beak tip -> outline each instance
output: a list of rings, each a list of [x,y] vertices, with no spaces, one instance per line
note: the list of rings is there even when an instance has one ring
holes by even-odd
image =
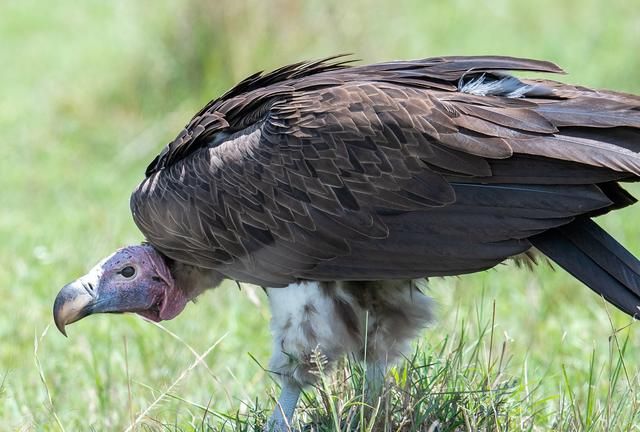
[[[64,337],[68,338],[68,336],[66,332],[65,327],[64,325],[60,325],[56,324],[56,326],[60,332]]]
[[[63,287],[56,297],[53,307],[53,316],[55,325],[62,335],[67,336],[66,325],[77,321],[90,313],[89,309],[93,298],[83,289],[81,284],[74,282]]]
[[[54,322],[56,327],[63,336],[68,337],[65,327],[65,322],[62,320],[58,318],[60,318],[56,312],[55,308],[54,311]]]

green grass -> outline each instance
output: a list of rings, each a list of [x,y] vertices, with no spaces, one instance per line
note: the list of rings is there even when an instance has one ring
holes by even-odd
[[[630,1],[535,1],[355,1],[195,2],[62,1],[54,3],[8,1],[0,5],[0,142],[0,391],[0,430],[126,430],[194,430],[249,430],[269,413],[276,387],[261,366],[269,360],[268,308],[262,293],[227,285],[204,296],[163,329],[132,316],[95,316],[70,327],[68,341],[50,327],[52,301],[59,288],[117,247],[142,240],[129,215],[128,194],[141,179],[145,165],[205,102],[248,74],[298,60],[351,52],[365,61],[453,54],[507,54],[551,59],[569,71],[568,81],[640,94],[640,9]],[[563,272],[541,266],[533,273],[502,265],[496,270],[461,278],[433,279],[430,290],[439,304],[438,323],[425,332],[414,357],[393,371],[375,420],[349,384],[362,382],[357,365],[344,363],[336,375],[326,375],[324,388],[307,391],[299,419],[301,425],[317,424],[314,430],[346,429],[364,420],[356,430],[392,425],[391,430],[428,430],[437,421],[442,430],[637,430],[639,421],[640,331],[626,318]],[[601,222],[636,254],[640,253],[639,210],[631,208],[603,218]]]

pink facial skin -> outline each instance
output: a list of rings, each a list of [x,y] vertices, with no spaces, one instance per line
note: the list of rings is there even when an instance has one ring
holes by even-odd
[[[177,287],[174,279],[163,257],[150,245],[141,245],[128,248],[135,248],[134,254],[145,254],[147,256],[141,259],[142,262],[148,262],[157,276],[161,278],[165,285],[159,310],[157,316],[149,311],[142,311],[138,313],[146,318],[156,322],[173,319],[182,312],[189,299],[185,296],[183,291]],[[137,249],[142,249],[141,253]]]
[[[85,275],[73,284],[79,283],[93,292],[94,300],[90,306],[89,314],[105,312],[113,313],[124,312],[133,312],[155,322],[173,319],[185,308],[188,299],[180,288],[176,286],[174,279],[162,256],[151,246],[147,244],[123,247],[98,264]]]

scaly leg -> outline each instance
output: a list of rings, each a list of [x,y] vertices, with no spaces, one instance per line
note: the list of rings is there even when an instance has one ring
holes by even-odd
[[[372,362],[367,362],[365,378],[366,382],[365,391],[365,402],[374,406],[375,406],[379,397],[381,397],[384,383],[385,372],[386,368],[382,362],[376,361]]]
[[[358,316],[351,312],[346,321],[343,316],[344,312],[339,307],[347,296],[332,285],[310,281],[302,281],[283,288],[266,288],[272,313],[271,328],[273,335],[273,352],[268,369],[282,380],[282,391],[276,408],[267,426],[267,430],[282,432],[289,431],[290,422],[302,387],[316,382],[318,377],[317,373],[320,368],[325,372],[330,371],[334,361],[347,353],[359,350],[361,338],[350,329],[349,324],[358,322]]]
[[[283,384],[280,396],[274,411],[267,424],[266,432],[288,432],[292,430],[291,428],[293,416],[301,391],[300,386],[294,382],[286,380]]]

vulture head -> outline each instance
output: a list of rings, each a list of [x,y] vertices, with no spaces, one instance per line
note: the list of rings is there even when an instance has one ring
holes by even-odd
[[[177,285],[165,260],[152,246],[144,244],[122,248],[95,265],[88,273],[62,288],[55,300],[53,310],[55,323],[58,329],[65,335],[65,326],[94,313],[120,313],[129,312],[136,313],[152,321],[170,320],[178,315],[184,308],[189,299]]]

